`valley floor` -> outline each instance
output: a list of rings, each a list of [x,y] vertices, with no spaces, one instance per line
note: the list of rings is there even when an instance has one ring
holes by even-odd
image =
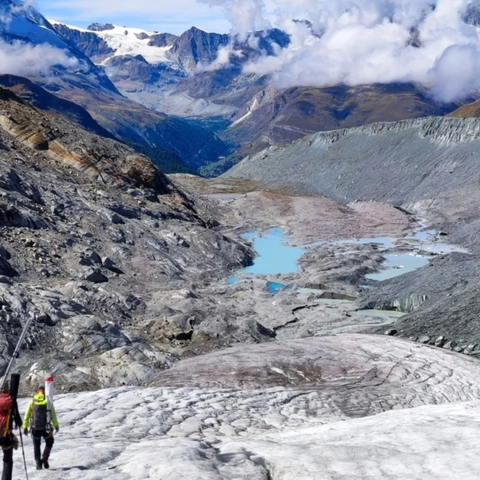
[[[379,282],[370,282],[365,276],[383,269],[384,255],[390,252],[403,255],[406,260],[418,258],[418,251],[427,248],[427,242],[405,240],[415,231],[423,228],[421,223],[404,211],[378,202],[356,202],[345,205],[324,197],[290,196],[282,192],[251,190],[260,188],[251,182],[218,179],[210,181],[187,175],[175,175],[174,180],[184,188],[202,192],[211,201],[217,201],[217,213],[226,232],[238,234],[248,232],[266,233],[272,228],[280,228],[291,245],[308,246],[299,261],[297,272],[277,274],[273,273],[235,276],[238,282],[228,285],[223,278],[198,291],[199,299],[191,299],[182,306],[178,302],[169,304],[171,308],[186,308],[204,312],[207,317],[223,318],[228,315],[234,319],[239,330],[249,330],[244,326],[247,321],[255,321],[268,328],[275,339],[290,339],[346,332],[366,332],[383,327],[384,332],[395,319],[395,315],[408,312],[369,311],[368,305],[369,289]],[[269,289],[271,284],[289,287],[280,291],[273,297]],[[243,343],[251,343],[252,336],[237,334],[236,338]],[[362,238],[379,239],[369,243],[357,242]],[[425,252],[425,263],[435,255]],[[281,252],[275,263],[282,263]],[[387,242],[387,249],[377,241]],[[224,334],[219,326],[215,333]]]
[[[291,197],[282,192],[248,192],[248,187],[233,193],[232,198],[221,198],[214,208],[223,225],[211,244],[255,229],[262,232],[279,226],[297,246],[315,243],[299,261],[299,272],[279,275],[256,275],[228,285],[226,276],[212,274],[203,282],[180,278],[142,296],[143,308],[127,326],[130,337],[142,331],[144,340],[172,356],[167,369],[150,369],[147,376],[141,366],[153,363],[141,353],[145,345],[117,347],[98,357],[78,361],[76,375],[100,372],[102,381],[149,384],[148,388],[130,386],[57,396],[56,407],[61,427],[51,459],[51,471],[35,472],[35,478],[144,480],[148,478],[166,480],[238,480],[474,479],[479,449],[476,439],[480,414],[480,363],[474,357],[387,335],[369,335],[368,330],[389,328],[394,319],[358,313],[370,297],[361,286],[366,275],[382,268],[384,251],[374,244],[334,244],[333,240],[383,236],[403,238],[421,226],[406,212],[376,202],[360,202],[344,205],[322,197]],[[181,246],[195,239],[195,233],[185,228],[184,238],[172,237]],[[271,295],[267,282],[278,282],[292,287]],[[33,471],[32,444],[26,439],[28,470]],[[408,253],[414,247],[400,240],[391,247]],[[347,300],[339,303],[321,302],[323,293]],[[15,458],[15,476],[24,476],[18,451]],[[231,191],[205,190],[204,194],[232,195]],[[29,371],[32,378],[40,374],[40,368]]]

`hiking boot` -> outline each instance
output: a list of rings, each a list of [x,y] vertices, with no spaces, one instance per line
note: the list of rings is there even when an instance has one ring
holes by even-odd
[[[37,461],[36,464],[36,468],[37,470],[41,470],[42,468],[42,461],[40,460],[41,461]]]
[[[49,463],[47,459],[44,459],[43,462],[43,466],[45,469],[49,469]]]

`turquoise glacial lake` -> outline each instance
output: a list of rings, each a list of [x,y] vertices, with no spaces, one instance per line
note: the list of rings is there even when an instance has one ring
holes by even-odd
[[[230,277],[227,281],[228,284],[233,284],[244,279],[249,276],[258,274],[265,275],[287,274],[299,272],[297,262],[306,250],[301,247],[293,247],[289,245],[289,239],[284,235],[284,231],[279,228],[271,228],[266,234],[262,234],[257,230],[242,235],[243,239],[253,241],[253,247],[257,254],[252,265],[236,272],[235,276]],[[267,286],[270,293],[274,294],[280,290],[290,288],[282,284],[269,281]]]
[[[259,235],[258,231],[248,233],[242,236],[248,240],[253,240],[253,246],[258,255],[254,260],[252,265],[241,270],[236,274],[262,274],[267,275],[296,273],[298,270],[297,262],[303,254],[305,250],[300,247],[293,247],[289,245],[289,239],[284,236],[284,231],[279,228],[271,228],[267,234]]]
[[[244,239],[252,241],[257,255],[252,265],[236,272],[236,275],[229,278],[226,283],[232,284],[254,275],[273,275],[298,273],[297,262],[309,247],[325,244],[342,245],[376,244],[380,246],[380,250],[392,249],[395,245],[396,238],[386,237],[348,239],[330,242],[317,242],[301,247],[291,247],[288,239],[281,228],[271,228],[267,233],[262,234],[257,230],[241,235]],[[435,231],[430,230],[416,232],[411,236],[403,239],[412,245],[412,253],[384,253],[385,262],[381,271],[373,274],[366,275],[366,279],[380,281],[395,277],[422,267],[429,263],[429,257],[421,254],[422,250],[430,253],[441,254],[451,253],[453,251],[466,251],[460,248],[439,242]],[[269,292],[273,294],[288,287],[280,283],[268,282],[267,287]],[[340,254],[346,254],[354,252],[344,252]]]

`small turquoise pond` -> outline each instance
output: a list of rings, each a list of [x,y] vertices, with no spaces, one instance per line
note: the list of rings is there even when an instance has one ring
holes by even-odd
[[[262,274],[267,275],[296,273],[298,270],[297,262],[304,253],[304,249],[300,247],[290,247],[288,238],[284,236],[283,230],[279,228],[271,228],[267,234],[263,235],[259,235],[258,231],[252,232],[242,235],[242,237],[248,240],[253,240],[253,246],[258,255],[254,260],[253,265],[239,271],[238,274]]]
[[[274,294],[278,293],[281,290],[290,290],[291,288],[292,287],[279,283],[271,282],[267,282],[267,286],[269,293]]]
[[[428,264],[430,260],[426,257],[418,255],[404,254],[384,254],[385,262],[381,272],[365,275],[365,277],[371,280],[381,281],[393,278],[418,269]]]
[[[289,274],[298,272],[297,260],[302,256],[305,250],[300,247],[290,247],[288,238],[284,236],[284,231],[279,228],[271,228],[267,233],[263,235],[257,230],[241,235],[244,239],[253,241],[253,247],[257,254],[252,265],[243,269],[238,271],[236,275],[227,279],[227,283],[230,285],[243,280],[249,276],[258,274],[263,275]],[[282,290],[287,290],[292,288],[283,284],[269,281],[267,287],[269,293],[275,294]]]
[[[275,294],[282,290],[289,290],[292,288],[291,287],[280,283],[272,282],[267,282],[267,288],[269,293],[271,294]],[[227,284],[231,285],[236,283],[245,279],[246,278],[238,277],[231,277],[227,279]]]

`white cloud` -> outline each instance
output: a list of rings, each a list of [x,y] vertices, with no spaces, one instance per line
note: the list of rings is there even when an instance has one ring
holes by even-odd
[[[200,2],[210,5],[222,7],[225,11],[228,19],[231,23],[231,33],[238,35],[240,40],[246,40],[249,32],[270,27],[270,23],[265,17],[265,5],[263,0],[200,0]]]
[[[434,84],[433,91],[436,97],[448,102],[467,97],[480,88],[480,47],[477,45],[453,45],[445,50],[442,55],[435,64],[430,73]]]
[[[217,70],[228,65],[233,55],[238,55],[239,53],[235,51],[231,44],[226,46],[219,49],[217,54],[217,58],[211,63],[206,65],[199,63],[197,66],[196,71],[197,73],[206,72]]]
[[[13,74],[22,76],[37,75],[49,75],[52,67],[60,65],[66,68],[73,68],[77,69],[80,65],[78,60],[70,55],[67,50],[62,48],[67,46],[51,31],[43,25],[42,20],[34,10],[30,8],[33,4],[32,0],[11,0],[0,5],[0,12],[2,23],[0,23],[0,33],[10,39],[24,39],[8,41],[0,39],[0,74]]]
[[[0,41],[0,74],[12,74],[22,76],[36,75],[39,74],[48,75],[52,67],[56,65],[61,65],[67,67],[76,67],[79,62],[75,59],[70,57],[63,51],[45,44],[39,45],[31,45],[16,41],[11,44]]]
[[[417,82],[432,86],[437,97],[445,101],[454,101],[465,97],[480,88],[480,42],[477,28],[464,23],[462,19],[469,4],[479,4],[477,0],[296,0],[271,0],[269,6],[275,5],[276,25],[289,33],[292,41],[290,46],[275,57],[264,57],[244,67],[247,73],[272,74],[275,83],[279,88],[299,85],[322,86],[341,83],[352,85],[369,83],[408,82]],[[258,28],[265,21],[265,6],[262,0],[248,0],[249,9],[238,9],[240,0],[202,0],[215,5],[222,5],[228,10],[233,32],[243,34],[248,29]],[[312,29],[308,29],[305,24],[293,22],[293,18],[311,21]],[[412,45],[412,39],[419,43],[419,47]]]

